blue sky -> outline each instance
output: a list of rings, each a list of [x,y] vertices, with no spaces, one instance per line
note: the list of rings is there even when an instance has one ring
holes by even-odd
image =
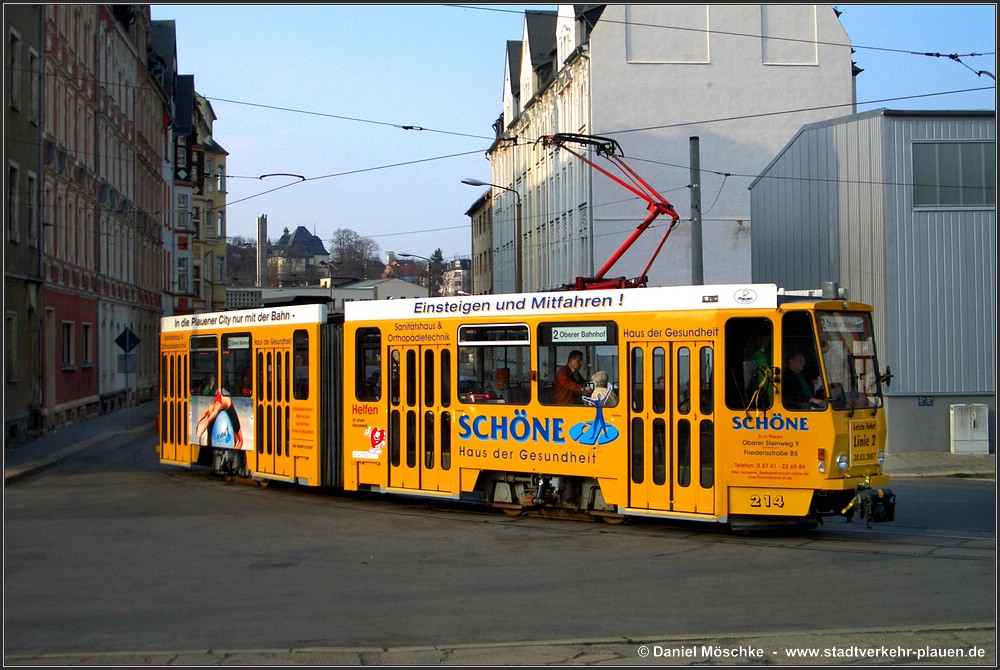
[[[447,259],[471,254],[468,209],[484,189],[460,184],[465,177],[489,181],[492,175],[485,153],[493,136],[492,125],[501,113],[506,41],[520,39],[524,9],[556,9],[557,5],[324,5],[151,5],[153,20],[176,20],[180,73],[194,75],[196,90],[210,100],[216,113],[215,138],[228,152],[228,235],[255,238],[258,215],[267,214],[269,238],[276,239],[285,227],[305,226],[326,242],[338,228],[348,228],[374,240],[382,250],[429,256],[439,247]],[[835,5],[856,52],[854,59],[864,71],[857,80],[859,111],[881,107],[901,109],[995,109],[995,80],[979,71],[996,74],[996,5],[884,5]],[[921,55],[927,53],[959,54],[959,60]],[[307,177],[269,176],[280,172]]]

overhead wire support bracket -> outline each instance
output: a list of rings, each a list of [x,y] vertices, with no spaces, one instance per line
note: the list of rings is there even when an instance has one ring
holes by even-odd
[[[616,140],[598,136],[569,133],[559,133],[540,137],[538,141],[546,147],[555,146],[568,152],[647,202],[649,213],[646,218],[594,276],[589,278],[577,277],[576,289],[629,288],[646,286],[648,271],[669,235],[677,225],[680,218],[672,205],[629,166],[624,161],[622,149]],[[665,233],[641,275],[633,279],[605,279],[606,274],[659,215],[667,215],[672,218]],[[616,166],[622,176],[617,176],[589,159],[582,153],[566,145],[575,144],[592,147],[597,155],[603,157]]]

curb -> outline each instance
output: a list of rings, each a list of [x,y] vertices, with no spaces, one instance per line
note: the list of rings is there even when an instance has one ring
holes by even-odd
[[[5,467],[5,484],[10,484],[30,475],[46,469],[54,465],[63,459],[101,442],[107,441],[120,436],[134,435],[153,430],[153,426],[140,426],[129,430],[111,431],[96,435],[79,443],[64,448],[32,462],[15,466]]]

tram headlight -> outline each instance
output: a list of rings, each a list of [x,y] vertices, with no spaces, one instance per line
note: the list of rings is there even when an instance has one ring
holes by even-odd
[[[884,450],[880,449],[877,451],[878,463],[880,467],[884,465],[885,459],[885,455]]]
[[[820,474],[825,474],[826,472],[826,468],[825,461],[819,461],[818,464],[818,470]]]
[[[849,465],[849,461],[846,454],[842,454],[838,456],[837,461],[838,468],[842,471],[846,471]]]

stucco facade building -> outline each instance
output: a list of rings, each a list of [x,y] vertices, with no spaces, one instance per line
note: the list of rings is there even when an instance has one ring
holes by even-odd
[[[511,191],[493,189],[493,293],[514,291],[515,262],[521,262],[524,291],[556,288],[598,271],[647,216],[647,203],[565,151],[538,141],[546,135],[570,133],[607,137],[619,143],[627,163],[675,207],[682,218],[648,273],[649,285],[688,285],[692,278],[689,187],[691,137],[699,137],[704,281],[710,283],[750,281],[751,213],[747,186],[799,126],[854,111],[854,70],[849,39],[831,5],[618,5],[560,5],[557,12],[526,12],[522,40],[507,43],[503,109],[489,155],[493,183],[516,190],[524,205],[518,245],[515,196]],[[642,273],[665,230],[665,221],[656,221],[607,274],[634,278]]]

